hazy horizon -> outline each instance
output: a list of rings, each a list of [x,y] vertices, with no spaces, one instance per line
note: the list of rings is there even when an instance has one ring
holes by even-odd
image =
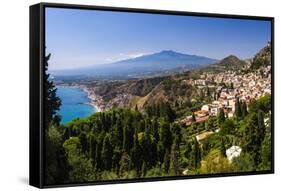
[[[231,54],[235,55],[242,59],[250,58],[260,49],[265,46],[267,42],[271,40],[271,26],[270,21],[233,19],[203,17],[150,14],[87,10],[54,8],[46,8],[46,52],[52,54],[49,66],[49,70],[56,70],[80,68],[109,63],[155,53],[165,50],[172,50],[179,53],[209,57],[215,59],[221,59]]]

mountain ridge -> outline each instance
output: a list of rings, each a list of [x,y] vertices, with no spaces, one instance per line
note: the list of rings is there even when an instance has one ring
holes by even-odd
[[[134,58],[127,59],[107,64],[92,66],[89,67],[70,70],[52,71],[52,74],[55,76],[64,75],[62,76],[69,75],[94,75],[101,76],[112,75],[135,76],[143,74],[150,74],[159,72],[163,72],[175,69],[178,70],[189,70],[202,67],[216,62],[218,61],[215,59],[202,56],[186,54],[177,52],[172,50],[164,50],[159,52],[145,55]]]

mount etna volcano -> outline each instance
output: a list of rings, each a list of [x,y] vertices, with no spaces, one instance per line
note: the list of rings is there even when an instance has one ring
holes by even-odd
[[[142,75],[149,75],[159,73],[176,71],[176,72],[189,70],[199,68],[216,62],[218,60],[202,56],[192,55],[180,53],[170,50],[165,50],[160,52],[146,55],[135,58],[123,60],[107,64],[103,64],[87,67],[75,69],[50,71],[53,76],[95,76],[100,77],[115,76],[132,77]]]

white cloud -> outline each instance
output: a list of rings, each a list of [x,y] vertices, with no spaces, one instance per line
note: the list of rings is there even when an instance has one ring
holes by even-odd
[[[120,53],[117,55],[111,56],[113,57],[105,58],[105,61],[109,63],[114,62],[120,61],[122,60],[131,59],[143,56],[148,54],[149,53],[137,52],[133,52],[129,53]]]
[[[141,52],[135,52],[137,53],[133,53],[121,54],[119,55],[129,58],[135,58],[140,57],[146,54]]]

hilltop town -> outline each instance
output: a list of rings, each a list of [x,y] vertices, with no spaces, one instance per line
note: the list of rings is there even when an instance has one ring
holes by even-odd
[[[194,112],[196,118],[196,122],[201,122],[207,120],[209,116],[218,116],[219,109],[223,108],[224,112],[227,117],[233,117],[235,112],[235,106],[237,99],[244,102],[248,105],[250,101],[258,98],[267,94],[271,94],[271,66],[269,65],[267,66],[262,66],[257,70],[252,72],[234,71],[231,70],[218,73],[214,73],[208,72],[201,74],[200,79],[194,80],[190,79],[185,81],[188,85],[195,86],[199,89],[214,89],[213,98],[214,99],[211,103],[203,105],[200,110]],[[192,123],[192,115],[186,117],[181,121],[188,125]]]

